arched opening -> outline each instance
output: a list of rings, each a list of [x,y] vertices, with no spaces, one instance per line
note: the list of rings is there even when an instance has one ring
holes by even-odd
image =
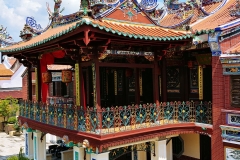
[[[132,160],[132,152],[128,152],[128,153],[122,155],[115,159],[116,160]]]
[[[173,159],[176,160],[195,159],[207,160],[211,159],[211,138],[208,136],[195,133],[193,134],[194,133],[190,134],[181,134],[177,137],[173,137],[172,139],[173,153]]]

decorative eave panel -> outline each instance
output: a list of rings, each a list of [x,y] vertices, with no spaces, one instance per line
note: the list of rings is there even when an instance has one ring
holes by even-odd
[[[240,54],[222,54],[220,57],[220,61],[222,64],[223,71],[223,75],[240,75]]]
[[[223,140],[232,141],[234,141],[239,142],[240,140],[240,127],[236,127],[224,125],[220,125],[220,127],[222,131],[222,136]]]

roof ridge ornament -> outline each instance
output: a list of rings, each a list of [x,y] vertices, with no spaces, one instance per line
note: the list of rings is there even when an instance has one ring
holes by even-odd
[[[32,28],[33,29],[37,31],[41,31],[42,29],[41,25],[39,24],[37,24],[36,19],[35,21],[34,17],[27,17],[26,20],[26,24]]]
[[[134,18],[134,16],[136,20],[137,18],[138,13],[142,12],[141,11],[136,4],[131,1],[133,0],[127,0],[125,4],[124,2],[120,7],[123,12],[124,17],[128,16],[128,18],[131,22]]]
[[[240,0],[236,0],[236,1],[235,5],[233,5],[229,7],[230,9],[230,15],[234,17],[240,17]]]
[[[174,17],[178,18],[185,19],[189,17],[190,15],[194,14],[194,9],[197,8],[199,12],[200,10],[200,9],[202,6],[202,1],[200,0],[187,0],[185,4],[185,2],[183,3],[179,3],[179,8],[174,12],[176,12],[176,16]]]
[[[83,15],[84,16],[88,16],[88,13],[91,12],[90,5],[88,0],[81,0],[80,3],[80,10],[79,10]]]
[[[24,41],[28,41],[29,40],[33,37],[37,35],[33,28],[26,23],[24,26],[24,27],[20,33],[19,37]]]
[[[157,2],[157,0],[141,0],[140,5],[145,11],[150,11],[156,9],[158,5]]]
[[[51,22],[55,22],[55,23],[60,21],[60,19],[62,16],[62,14],[61,14],[64,10],[64,8],[60,9],[61,7],[62,0],[54,0],[55,4],[54,5],[54,12],[52,12],[49,6],[49,3],[46,3],[47,9],[47,11],[49,15],[49,19],[53,21]]]

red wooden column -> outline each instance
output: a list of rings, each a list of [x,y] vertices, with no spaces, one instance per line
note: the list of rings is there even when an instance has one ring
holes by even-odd
[[[166,74],[167,65],[165,56],[163,56],[161,62],[161,101],[163,102],[167,102],[167,72]]]
[[[154,103],[158,104],[159,102],[159,80],[158,76],[159,78],[158,72],[159,68],[158,67],[158,59],[156,53],[154,54],[153,69],[153,93]]]

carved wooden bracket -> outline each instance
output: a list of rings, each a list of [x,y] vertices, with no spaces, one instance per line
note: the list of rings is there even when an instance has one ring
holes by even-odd
[[[90,40],[90,38],[88,34],[90,30],[86,30],[88,31],[84,31],[84,36],[83,40],[86,46],[89,44]]]
[[[40,139],[42,143],[44,136],[47,134],[43,132],[42,132],[41,135]]]

